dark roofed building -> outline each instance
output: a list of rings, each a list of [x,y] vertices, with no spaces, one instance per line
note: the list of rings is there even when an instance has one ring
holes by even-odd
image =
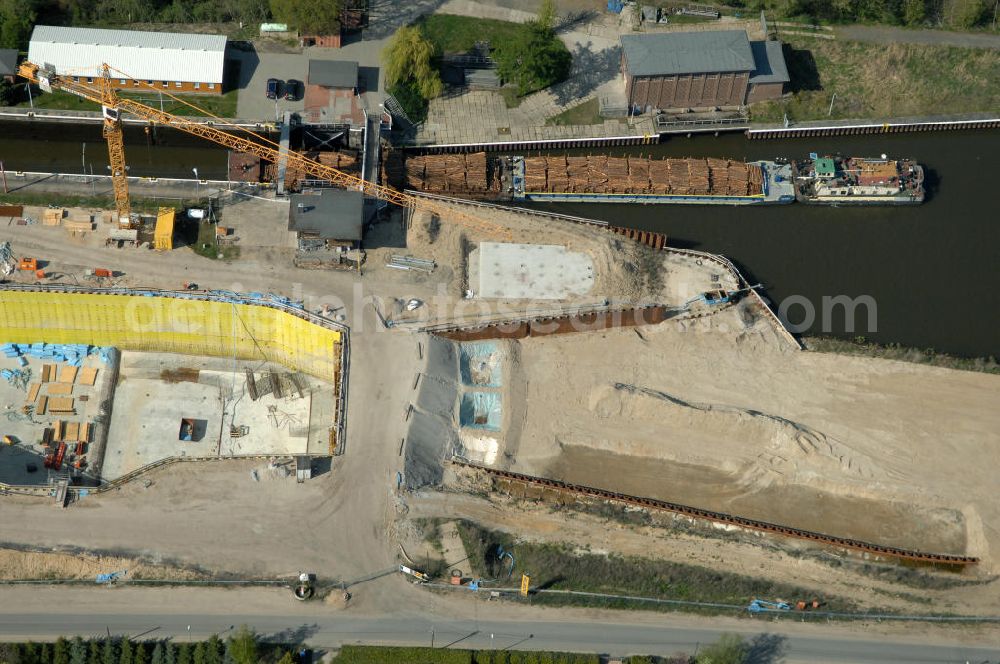
[[[748,103],[780,97],[783,93],[786,85],[791,81],[784,58],[781,41],[770,41],[757,41],[751,42],[751,48],[754,54],[755,68],[749,79]]]
[[[352,89],[358,86],[358,63],[353,61],[310,60],[308,68],[308,84],[330,88],[345,89]]]
[[[740,106],[748,102],[780,96],[788,77],[779,42],[750,42],[744,30],[723,30],[719,31],[687,32],[622,36],[622,67],[625,75],[628,105],[644,110],[679,108],[708,108]],[[756,84],[752,79],[756,74],[760,77]],[[755,95],[753,88],[761,86]]]
[[[360,191],[336,189],[331,188],[312,193],[295,194],[290,197],[289,230],[296,232],[300,238],[324,240],[337,244],[352,246],[361,241],[363,232],[364,198]]]
[[[15,49],[0,49],[0,79],[4,79],[9,82],[13,82],[17,72],[18,51]]]

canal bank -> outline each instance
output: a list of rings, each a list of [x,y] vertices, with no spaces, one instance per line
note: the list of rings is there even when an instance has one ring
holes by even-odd
[[[899,208],[839,208],[796,205],[768,207],[686,207],[595,204],[532,204],[542,209],[605,220],[617,225],[667,234],[669,246],[720,253],[732,259],[749,280],[762,282],[776,307],[782,307],[792,324],[807,335],[861,336],[878,343],[928,348],[963,356],[1000,356],[1000,273],[996,269],[1000,235],[995,160],[1000,151],[1000,132],[986,130],[749,141],[739,135],[674,137],[659,145],[602,151],[613,155],[640,154],[656,157],[717,156],[746,160],[804,156],[811,151],[860,155],[911,156],[926,166],[928,199],[922,206]],[[591,154],[591,150],[572,150],[568,154]],[[844,305],[854,313],[852,326]]]
[[[1000,356],[1000,277],[995,269],[998,241],[994,163],[1000,151],[1000,131],[978,130],[748,141],[742,134],[672,136],[661,144],[613,148],[597,146],[573,150],[548,150],[545,154],[601,154],[664,157],[726,157],[743,161],[803,156],[813,151],[860,155],[912,156],[927,167],[928,201],[922,206],[906,208],[830,208],[799,206],[737,208],[714,206],[655,206],[596,204],[546,204],[538,207],[575,216],[605,220],[614,225],[667,234],[670,246],[721,253],[732,259],[749,280],[762,282],[775,305],[785,304],[789,319],[809,335],[863,336],[881,344],[895,343],[966,356]],[[82,173],[105,168],[107,154],[99,129],[91,125],[53,125],[0,122],[0,157],[8,170]],[[159,129],[154,139],[140,128],[126,127],[126,148],[132,176],[190,178],[195,167],[201,179],[225,179],[227,152],[181,132]],[[852,327],[844,313],[844,296],[855,313]]]

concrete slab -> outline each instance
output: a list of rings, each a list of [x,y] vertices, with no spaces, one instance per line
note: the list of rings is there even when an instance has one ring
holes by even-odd
[[[562,245],[547,245],[483,242],[472,253],[469,264],[478,266],[478,273],[475,279],[469,274],[469,284],[478,284],[477,297],[486,298],[529,299],[563,299],[587,294],[594,286],[594,268],[592,259],[584,253],[570,252]]]
[[[280,399],[269,392],[254,402],[247,393],[245,367],[253,369],[260,389],[265,383],[265,375],[270,372],[289,376],[286,368],[277,365],[237,362],[225,359],[154,353],[123,353],[102,477],[108,481],[163,458],[174,456],[197,456],[328,454],[328,429],[336,423],[332,385],[297,373],[292,377],[301,389],[288,388]],[[178,436],[182,417],[196,420],[194,441],[180,441]],[[231,427],[235,427],[242,435],[232,436]]]

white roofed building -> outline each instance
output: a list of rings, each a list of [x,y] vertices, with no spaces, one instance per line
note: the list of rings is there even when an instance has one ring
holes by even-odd
[[[36,25],[30,41],[28,60],[43,67],[52,66],[57,74],[91,82],[101,76],[102,64],[107,63],[112,69],[113,83],[120,88],[146,88],[150,85],[173,92],[221,93],[224,79],[226,36],[182,33],[148,32],[107,29],[63,27]]]

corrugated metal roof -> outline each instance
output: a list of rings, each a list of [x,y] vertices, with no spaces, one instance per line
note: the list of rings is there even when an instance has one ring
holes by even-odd
[[[750,43],[756,66],[749,79],[749,83],[753,84],[774,83],[788,83],[790,79],[783,53],[781,41],[754,41]]]
[[[222,35],[211,35],[63,27],[38,25],[34,28],[29,47],[29,60],[40,65],[52,64],[57,73],[78,76],[100,76],[102,63],[106,63],[138,80],[222,83],[225,57],[226,37]]]
[[[755,67],[753,54],[745,31],[739,30],[687,32],[640,35],[626,35],[621,37],[628,73],[639,76],[646,76],[703,73],[752,71]]]

